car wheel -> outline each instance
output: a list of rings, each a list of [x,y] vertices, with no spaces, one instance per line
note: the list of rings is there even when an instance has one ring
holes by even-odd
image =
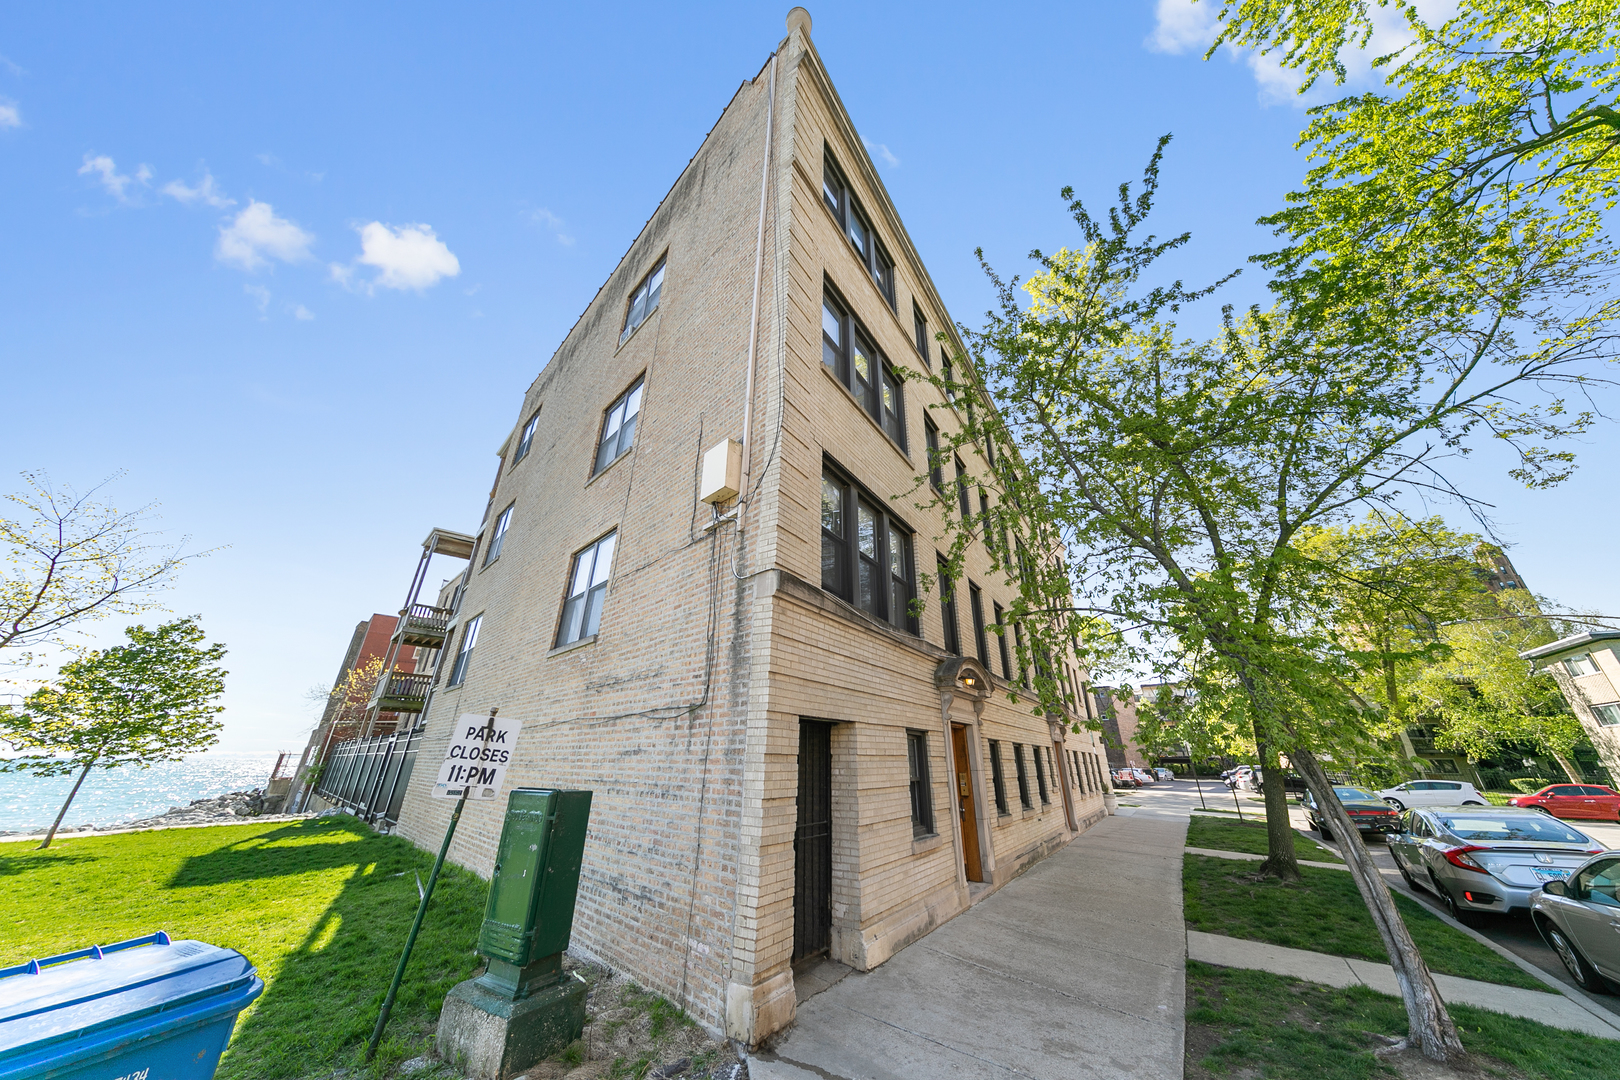
[[[1548,808],[1544,806],[1538,805],[1533,808],[1533,809],[1549,816],[1553,816]]]
[[[1395,809],[1404,812],[1407,808],[1402,801],[1396,798],[1386,796],[1385,801]]]
[[[1443,906],[1450,917],[1465,926],[1470,927],[1476,927],[1482,924],[1482,917],[1477,913],[1461,908],[1456,901],[1450,890],[1441,885],[1436,881],[1435,886]]]
[[[1315,827],[1323,841],[1330,841],[1334,838],[1325,823],[1318,821]]]
[[[1590,992],[1606,992],[1607,988],[1604,982],[1561,930],[1549,924],[1546,928],[1546,937],[1560,958],[1576,985]]]
[[[1394,860],[1397,868],[1403,880],[1410,889],[1416,891],[1419,886],[1418,882],[1409,871],[1405,864],[1399,857],[1395,857]]]
[[[1466,801],[1461,805],[1466,806],[1484,806],[1487,804],[1476,801],[1469,800],[1471,801]]]

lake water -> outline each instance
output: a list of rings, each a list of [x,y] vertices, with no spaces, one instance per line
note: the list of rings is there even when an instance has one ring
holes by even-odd
[[[63,824],[109,826],[162,814],[173,806],[184,806],[193,800],[264,787],[277,758],[275,754],[244,754],[215,752],[141,769],[128,766],[112,770],[92,769],[69,810]],[[0,830],[13,831],[48,828],[71,788],[76,776],[45,779],[14,773],[0,773]]]

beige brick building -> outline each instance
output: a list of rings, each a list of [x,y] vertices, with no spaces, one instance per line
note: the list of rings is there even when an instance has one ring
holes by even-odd
[[[595,793],[573,945],[678,1002],[705,1024],[752,1044],[794,1018],[794,965],[823,955],[867,970],[993,891],[1104,815],[1105,759],[1095,735],[1071,733],[1077,712],[1050,720],[1007,698],[1019,675],[1013,636],[992,629],[1015,592],[989,549],[975,543],[951,608],[920,584],[946,546],[944,521],[913,488],[928,470],[930,427],[949,432],[957,414],[929,384],[900,378],[957,353],[950,320],[809,38],[809,18],[795,8],[787,37],[735,97],[583,315],[524,395],[498,451],[499,469],[436,675],[421,760],[406,794],[398,830],[423,847],[439,843],[451,805],[429,795],[453,717],[497,708],[524,723],[508,785],[587,787]],[[468,804],[450,858],[488,876],[505,802]],[[738,499],[700,501],[704,451],[729,439],[742,444]],[[984,460],[947,461],[941,483],[955,505],[955,474],[984,475]],[[1071,658],[1059,661],[1074,710],[1084,709],[1082,677]]]

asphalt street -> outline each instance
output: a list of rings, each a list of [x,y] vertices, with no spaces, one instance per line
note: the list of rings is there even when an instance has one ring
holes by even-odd
[[[1177,780],[1137,789],[1120,790],[1120,804],[1190,812],[1197,809],[1240,811],[1246,820],[1263,820],[1264,809],[1258,794],[1241,792],[1235,797],[1219,780],[1205,780],[1197,785],[1191,780]],[[1566,984],[1574,986],[1555,952],[1546,945],[1527,917],[1486,915],[1484,924],[1476,928],[1481,934]],[[1606,848],[1620,848],[1620,825],[1572,821],[1566,823],[1585,833]],[[1366,842],[1375,862],[1393,885],[1403,885],[1383,838],[1374,836]],[[1620,1016],[1620,995],[1592,994],[1590,999]],[[1304,831],[1308,823],[1297,802],[1290,800],[1290,816],[1296,828]],[[1440,903],[1429,893],[1421,890],[1413,893],[1432,910],[1444,914]],[[1338,849],[1338,842],[1325,842],[1325,846]]]

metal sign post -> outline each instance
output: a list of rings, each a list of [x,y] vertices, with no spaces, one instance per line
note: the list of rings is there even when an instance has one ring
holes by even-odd
[[[366,1051],[365,1059],[368,1063],[374,1058],[397,996],[407,966],[463,809],[468,799],[493,800],[499,793],[521,723],[515,720],[497,721],[498,708],[492,708],[487,718],[465,713],[458,719],[432,792],[434,798],[457,798],[440,849],[421,897],[413,923]]]

